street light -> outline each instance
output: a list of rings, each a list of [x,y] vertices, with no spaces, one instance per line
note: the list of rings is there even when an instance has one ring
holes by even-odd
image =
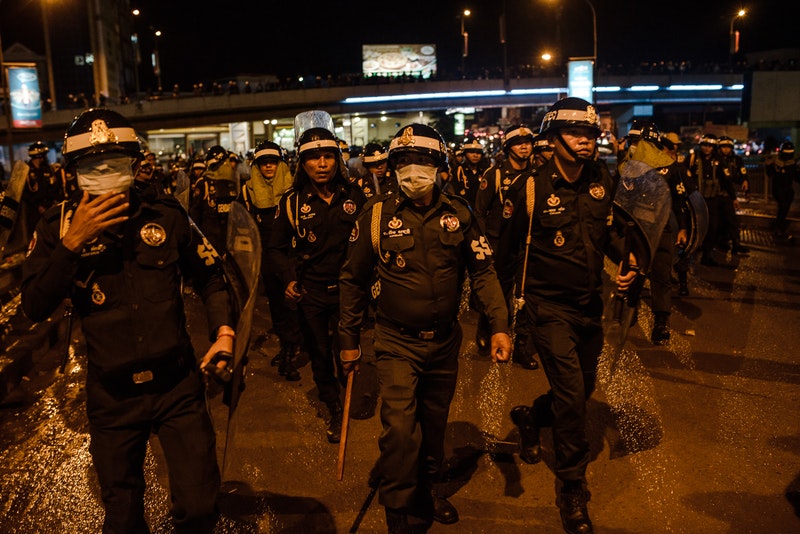
[[[155,73],[157,77],[157,91],[160,92],[162,91],[162,87],[161,72],[158,42],[162,34],[161,30],[154,30],[154,51],[152,61],[153,68]]]
[[[465,60],[468,55],[468,32],[465,31],[465,18],[470,16],[472,12],[468,9],[464,9],[460,17],[461,21],[461,32],[462,42],[462,55],[461,70],[462,78],[465,78]]]
[[[733,55],[738,52],[738,32],[734,32],[734,23],[737,18],[743,18],[746,14],[746,10],[742,8],[731,18],[729,36],[730,34],[730,49],[729,60],[731,65],[733,61]]]

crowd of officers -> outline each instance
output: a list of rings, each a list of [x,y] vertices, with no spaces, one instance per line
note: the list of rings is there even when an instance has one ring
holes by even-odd
[[[227,366],[235,338],[235,307],[226,292],[221,264],[228,257],[227,228],[230,212],[244,207],[257,225],[262,246],[261,283],[281,350],[270,361],[287,381],[299,380],[299,354],[308,354],[319,401],[327,407],[325,438],[333,444],[342,439],[342,385],[362,364],[361,335],[374,326],[374,355],[382,403],[377,482],[389,532],[426,532],[434,520],[449,525],[459,520],[456,508],[436,491],[443,474],[445,429],[456,384],[462,334],[459,317],[464,292],[479,318],[475,345],[494,362],[511,361],[530,371],[542,367],[551,388],[509,414],[519,431],[521,460],[532,464],[540,461],[539,429],[553,427],[557,503],[566,533],[592,533],[588,511],[586,405],[594,390],[597,365],[602,346],[604,256],[620,266],[611,283],[624,292],[637,277],[637,256],[628,250],[612,206],[621,168],[635,160],[658,170],[669,188],[674,222],[665,227],[648,271],[655,322],[651,338],[656,345],[668,342],[674,255],[679,295],[688,295],[689,258],[677,253],[688,244],[691,222],[687,197],[696,189],[707,203],[710,221],[700,263],[715,266],[713,251],[726,246],[743,255],[735,214],[737,190],[747,190],[746,169],[732,152],[732,139],[707,135],[688,159],[679,155],[680,138],[649,123],[637,123],[616,145],[617,164],[612,168],[597,154],[600,120],[593,105],[576,97],[556,101],[537,128],[521,123],[504,131],[501,151],[490,158],[477,138],[468,140],[452,154],[435,128],[415,123],[402,127],[387,146],[369,142],[359,154],[364,172],[350,174],[347,145],[323,126],[298,132],[294,170],[284,149],[269,140],[257,144],[247,169],[237,155],[217,145],[184,168],[164,173],[150,152],[143,151],[127,119],[108,109],[87,110],[69,127],[63,150],[66,166],[47,165],[45,144],[32,144],[27,201],[37,209],[28,224],[36,228],[23,278],[23,309],[34,321],[46,318],[65,297],[73,300],[88,346],[87,398],[93,456],[106,510],[104,532],[132,532],[143,526],[144,448],[151,431],[158,433],[168,459],[175,526],[182,532],[211,532],[216,512],[214,496],[219,487],[213,432],[203,401],[201,382]],[[207,303],[211,347],[197,365],[180,303],[183,276]],[[770,172],[797,181],[792,147],[783,147]],[[190,446],[178,434],[189,432],[203,447]],[[119,347],[119,331],[125,331],[126,347]]]

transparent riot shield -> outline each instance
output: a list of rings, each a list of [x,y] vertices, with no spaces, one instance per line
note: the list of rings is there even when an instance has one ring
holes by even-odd
[[[333,133],[335,132],[334,123],[332,118],[328,112],[321,110],[310,110],[296,114],[294,121],[294,130],[295,140],[298,140],[305,131],[312,128],[323,128]]]
[[[700,248],[705,238],[708,228],[709,220],[708,209],[705,201],[699,191],[693,191],[687,198],[687,203],[689,208],[691,225],[689,231],[689,235],[686,250],[686,254],[690,255]]]

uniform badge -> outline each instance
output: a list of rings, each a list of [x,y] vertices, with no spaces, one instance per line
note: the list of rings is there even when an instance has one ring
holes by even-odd
[[[595,107],[591,105],[587,107],[585,114],[585,121],[590,123],[599,125],[599,118],[597,113]]]
[[[731,175],[730,169],[729,168],[725,168],[723,171],[726,177]]]
[[[300,211],[300,212],[304,214],[308,214],[311,210],[311,206],[309,204],[305,204],[305,203],[301,206]]]
[[[503,179],[503,185],[506,186],[510,185],[511,181],[511,179],[507,177]]]
[[[559,206],[560,202],[560,198],[558,197],[553,193],[552,192],[550,196],[547,200],[547,204],[551,207]]]
[[[163,227],[155,223],[147,223],[140,229],[140,236],[145,244],[152,247],[158,247],[165,243],[166,239],[166,232]]]
[[[309,229],[307,237],[308,242],[312,243],[316,241],[317,240],[317,236],[311,231]]]
[[[441,217],[440,221],[440,225],[448,232],[456,232],[460,227],[460,222],[457,216],[450,214],[446,214]]]
[[[398,139],[398,143],[404,146],[414,145],[416,141],[414,136],[413,127],[409,126],[404,129],[402,136]]]
[[[358,239],[359,233],[359,228],[358,221],[356,221],[351,231],[351,233],[349,239],[350,242],[354,242]]]
[[[100,306],[104,304],[106,300],[106,297],[99,287],[98,283],[94,283],[92,286],[91,301],[92,299],[93,304]]]
[[[506,219],[510,219],[513,214],[514,210],[514,206],[512,202],[508,199],[507,198],[504,202],[503,206],[502,217]]]
[[[406,265],[406,262],[403,256],[401,256],[403,255],[398,253],[396,257],[396,264],[399,268],[403,269]]]
[[[357,208],[355,202],[349,199],[343,203],[343,208],[346,214],[351,215],[355,213]]]
[[[488,182],[486,179],[482,178],[481,177],[479,187],[481,190],[485,190],[488,186]]]
[[[600,200],[605,197],[605,187],[598,183],[592,183],[589,188],[589,192],[591,196],[595,199]]]
[[[400,228],[403,224],[402,220],[398,218],[394,215],[391,220],[388,223],[388,227],[393,230],[396,230]]]
[[[97,119],[92,122],[89,142],[93,147],[99,144],[112,143],[117,143],[117,137],[115,133],[111,131],[105,121],[101,119]]]
[[[669,172],[669,171],[668,167],[664,167],[660,169],[659,170],[658,172],[664,176],[666,176]]]
[[[557,231],[553,242],[554,242],[555,246],[560,247],[564,245],[565,241],[565,239],[561,231]]]
[[[740,169],[740,173],[743,175],[746,175],[747,173],[747,169],[745,167],[741,167]]]
[[[466,190],[462,188],[459,192],[459,195],[463,196],[466,195]]]

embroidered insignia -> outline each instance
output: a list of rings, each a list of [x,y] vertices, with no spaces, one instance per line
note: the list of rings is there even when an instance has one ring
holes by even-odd
[[[317,236],[311,231],[309,229],[307,237],[308,242],[312,243],[316,241],[317,240]]]
[[[415,144],[415,139],[413,133],[413,127],[409,126],[404,129],[402,136],[398,139],[398,143],[405,146],[411,145]]]
[[[106,297],[99,287],[98,283],[93,283],[92,288],[91,299],[94,304],[99,306],[104,304],[106,300]]]
[[[725,176],[730,176],[731,174],[731,172],[729,168],[725,168],[723,171]]]
[[[306,214],[310,212],[311,211],[311,207],[309,204],[305,204],[305,203],[301,206],[300,211],[301,213]]]
[[[554,242],[555,246],[560,247],[564,245],[565,241],[565,239],[561,231],[557,231],[553,242]]]
[[[357,221],[356,221],[352,229],[349,239],[350,242],[354,242],[358,239],[359,233],[359,226]]]
[[[396,216],[393,216],[391,220],[388,223],[388,227],[391,229],[395,230],[400,228],[403,224],[402,220],[397,218]]]
[[[117,136],[109,128],[104,120],[100,119],[95,119],[91,125],[91,130],[89,138],[89,142],[93,147],[99,144],[112,143],[117,143]]]
[[[446,214],[441,217],[440,221],[440,225],[448,232],[456,232],[460,227],[460,222],[457,216],[450,214]]]
[[[466,195],[466,190],[462,188],[459,192],[459,195],[463,196]]]
[[[605,197],[605,187],[598,183],[592,183],[589,188],[589,192],[591,196],[595,199],[600,200]]]
[[[547,204],[552,207],[558,206],[560,203],[560,198],[558,197],[553,193],[552,192],[550,196],[547,200]]]
[[[503,206],[502,217],[506,219],[510,219],[513,214],[514,210],[514,206],[512,202],[508,199],[506,199]]]
[[[596,110],[594,106],[591,105],[586,108],[585,119],[586,121],[592,124],[599,124],[599,118],[597,114]]]
[[[343,208],[345,212],[349,215],[351,215],[355,213],[357,208],[356,203],[348,198],[343,204]]]
[[[406,266],[406,262],[404,258],[401,253],[400,255],[398,252],[396,259],[396,264],[399,268],[403,268]]]
[[[502,182],[504,186],[506,186],[510,185],[511,181],[511,179],[507,177],[505,178],[504,178],[503,182]]]
[[[166,239],[166,232],[163,227],[155,223],[147,223],[140,229],[140,236],[145,244],[152,247],[158,247],[165,243]]]

